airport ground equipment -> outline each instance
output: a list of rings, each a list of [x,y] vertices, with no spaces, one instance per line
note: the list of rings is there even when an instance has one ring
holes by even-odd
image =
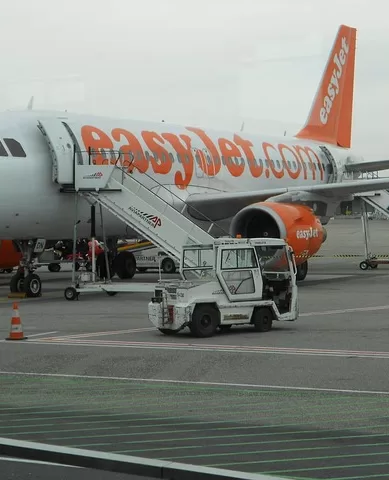
[[[364,243],[365,253],[365,259],[360,262],[359,266],[361,270],[375,269],[380,265],[389,264],[389,258],[378,258],[371,250],[370,241],[369,220],[367,211],[366,207],[366,203],[374,206],[379,203],[375,198],[375,196],[373,197],[361,195],[361,216],[363,232]],[[389,192],[384,192],[387,194],[382,196],[380,202],[381,208],[379,209],[376,207],[379,212],[385,214],[386,217],[389,218]],[[382,192],[377,192],[380,194]]]
[[[142,273],[146,272],[151,269],[156,269],[161,271],[166,274],[174,274],[179,267],[179,261],[176,259],[170,256],[157,247],[155,247],[146,251],[143,250],[139,251],[135,251],[134,254],[136,261],[137,270]]]
[[[104,245],[106,243],[102,208],[104,208],[114,215],[173,258],[180,259],[183,245],[192,244],[209,244],[213,242],[212,229],[217,228],[220,233],[220,227],[202,214],[202,218],[208,221],[206,230],[194,222],[185,214],[189,206],[181,199],[176,198],[180,203],[179,207],[174,206],[127,171],[129,166],[121,167],[121,152],[116,152],[116,159],[107,165],[94,165],[91,160],[91,151],[85,152],[77,152],[75,147],[74,153],[73,174],[73,183],[62,188],[62,193],[75,193],[75,219],[77,219],[78,197],[83,196],[91,205],[91,216],[92,244],[94,239],[95,205],[99,204]],[[80,293],[103,291],[110,295],[114,295],[119,292],[151,292],[155,290],[152,285],[133,282],[125,283],[111,282],[112,270],[107,254],[105,254],[106,274],[103,281],[97,281],[95,255],[92,247],[92,272],[87,272],[80,268],[77,278],[73,267],[72,285],[66,288],[64,293],[67,300],[77,299]],[[145,173],[141,176],[153,182],[161,189],[167,190],[171,197],[175,195]],[[77,238],[77,221],[75,220],[73,238],[74,245]],[[87,153],[87,159],[82,163],[77,162],[78,155],[84,155],[84,160]]]
[[[296,281],[297,270],[292,250],[283,239],[263,238],[258,239],[218,238],[209,244],[187,245],[183,247],[180,265],[181,280],[161,282],[156,286],[154,296],[148,306],[148,318],[163,334],[172,335],[177,333],[187,326],[195,337],[211,337],[218,328],[222,330],[228,329],[233,325],[253,324],[255,330],[264,332],[271,329],[273,320],[284,321],[295,321],[298,316],[298,295]]]
[[[36,262],[34,262],[35,267],[38,268],[46,266],[50,272],[55,273],[60,271],[62,265],[73,265],[73,254],[64,255],[59,251],[53,248],[49,249],[45,249],[43,253],[36,258]],[[77,272],[82,265],[83,266],[88,269],[88,261],[79,254],[76,255],[75,268]]]

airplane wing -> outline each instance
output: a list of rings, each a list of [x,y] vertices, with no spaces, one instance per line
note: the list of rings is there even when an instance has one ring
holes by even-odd
[[[226,217],[226,211],[228,211],[228,216],[232,216],[245,207],[253,203],[264,201],[270,198],[281,195],[285,195],[285,202],[293,202],[293,197],[302,192],[315,193],[329,198],[344,197],[353,194],[383,190],[389,189],[389,177],[380,179],[351,181],[346,181],[343,183],[292,187],[286,188],[280,188],[257,191],[225,192],[208,194],[200,193],[191,195],[185,200],[189,207],[192,207],[200,213],[215,221],[219,220]],[[196,213],[192,209],[191,214],[196,218]]]
[[[346,164],[345,167],[347,172],[371,172],[385,170],[389,169],[389,160],[381,160],[377,161],[363,162],[358,163]]]

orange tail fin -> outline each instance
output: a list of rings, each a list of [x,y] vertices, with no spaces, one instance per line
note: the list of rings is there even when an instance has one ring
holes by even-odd
[[[318,89],[305,125],[296,137],[310,139],[335,145],[346,148],[351,146],[352,115],[353,105],[356,39],[356,29],[341,24]]]

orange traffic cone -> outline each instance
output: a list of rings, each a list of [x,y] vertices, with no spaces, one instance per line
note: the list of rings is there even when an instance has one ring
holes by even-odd
[[[13,303],[13,313],[11,323],[11,328],[10,332],[9,337],[6,338],[6,340],[24,340],[28,338],[24,336],[21,319],[19,315],[18,305],[15,301],[15,303]]]

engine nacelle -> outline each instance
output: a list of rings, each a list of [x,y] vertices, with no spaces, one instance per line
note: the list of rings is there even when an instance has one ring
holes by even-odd
[[[19,265],[20,260],[22,259],[22,255],[20,251],[16,248],[12,240],[0,240],[0,269],[7,269],[12,268]]]
[[[292,247],[295,254],[297,264],[302,263],[317,252],[326,239],[327,235],[325,230],[320,221],[314,214],[311,208],[303,205],[268,202],[262,202],[244,208],[236,214],[231,223],[230,230],[231,235],[235,236],[239,234],[243,237],[248,238],[259,238],[263,237],[276,238],[282,238]]]

